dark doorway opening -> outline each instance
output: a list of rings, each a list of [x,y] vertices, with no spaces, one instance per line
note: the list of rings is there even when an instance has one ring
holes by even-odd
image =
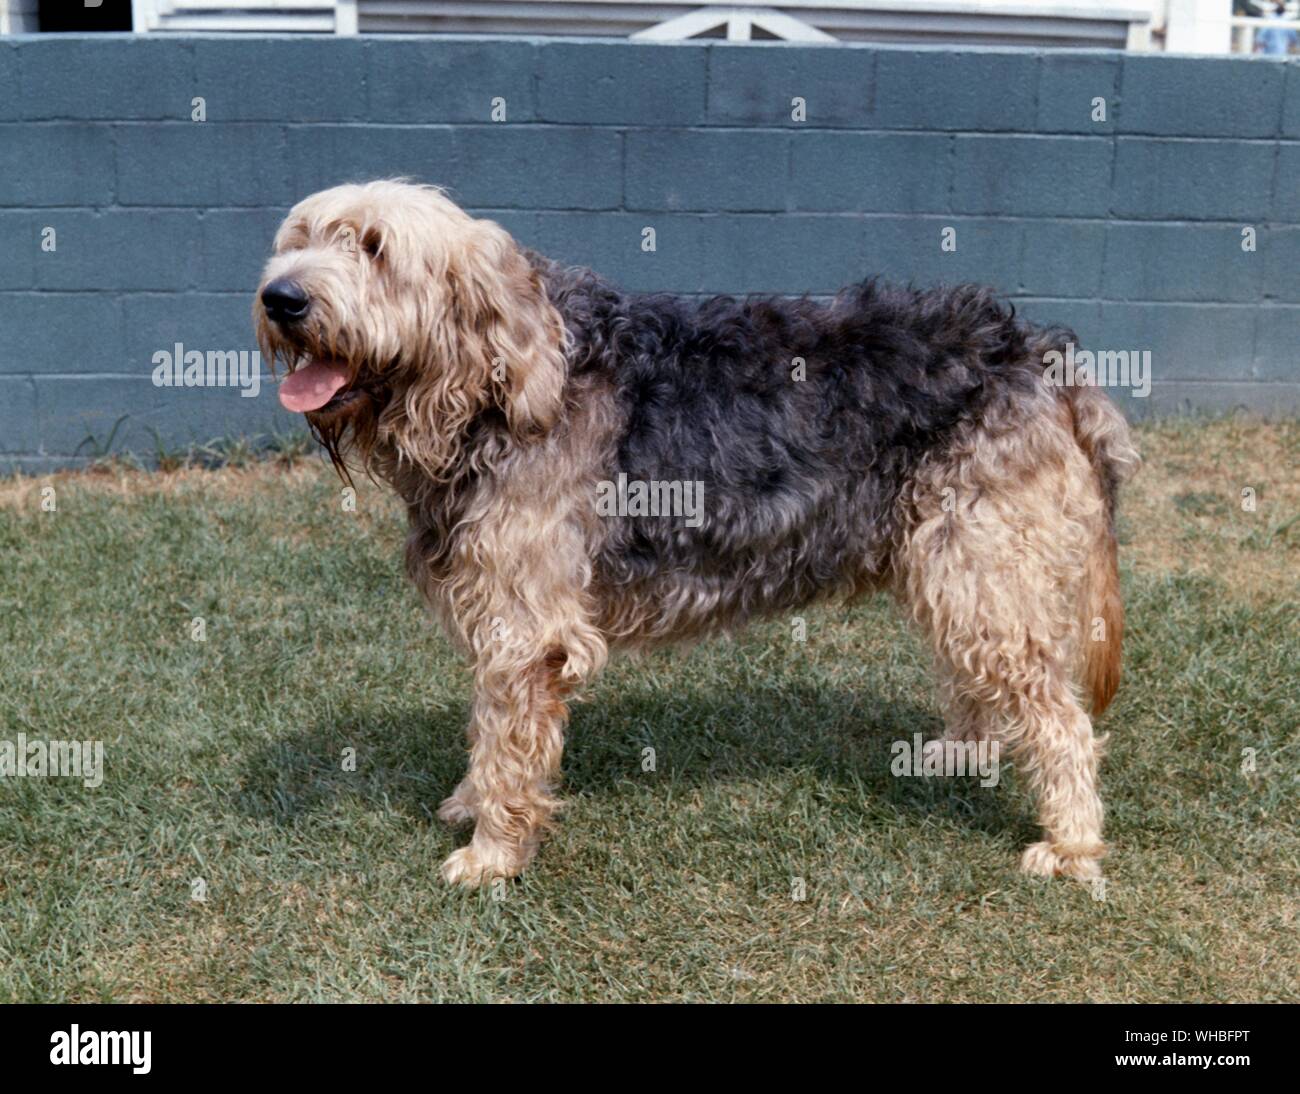
[[[41,32],[128,32],[132,30],[131,0],[100,0],[96,5],[95,0],[39,0],[39,27]]]

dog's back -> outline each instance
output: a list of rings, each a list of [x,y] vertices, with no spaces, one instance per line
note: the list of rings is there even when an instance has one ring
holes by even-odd
[[[888,575],[900,530],[899,499],[919,461],[943,452],[959,423],[1014,416],[1014,405],[1041,391],[1041,355],[1034,364],[1034,351],[1072,337],[1068,332],[1039,332],[1019,320],[987,290],[971,286],[924,292],[868,283],[846,290],[833,301],[716,298],[699,303],[678,297],[624,295],[583,270],[550,272],[552,299],[568,323],[574,380],[596,375],[616,405],[617,436],[604,474],[620,504],[603,514],[596,577],[606,588],[642,605],[636,638],[673,637],[737,625],[755,615],[791,608],[818,598],[878,586]],[[680,496],[696,504],[695,511],[666,512],[635,504],[638,489],[651,500]]]

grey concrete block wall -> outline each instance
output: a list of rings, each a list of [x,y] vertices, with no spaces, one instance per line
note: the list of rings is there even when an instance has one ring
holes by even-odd
[[[251,398],[235,388],[157,388],[150,379],[159,350],[252,351],[251,295],[278,221],[297,198],[332,183],[400,174],[443,185],[467,208],[501,222],[523,242],[563,260],[591,265],[631,289],[695,294],[764,292],[824,295],[871,274],[923,283],[975,280],[996,286],[1035,319],[1072,325],[1087,348],[1150,350],[1154,387],[1146,400],[1115,392],[1132,415],[1192,408],[1295,412],[1300,391],[1300,63],[1270,60],[1021,50],[434,37],[163,38],[34,36],[0,39],[0,464],[29,470],[89,458],[120,422],[114,444],[148,456],[155,448],[301,427],[278,409],[269,381]],[[643,228],[656,229],[656,251],[641,250]]]

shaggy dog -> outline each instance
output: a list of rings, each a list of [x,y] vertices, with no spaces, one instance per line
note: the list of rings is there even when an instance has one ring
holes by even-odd
[[[553,817],[568,699],[599,672],[610,650],[707,635],[830,597],[892,589],[918,623],[935,654],[949,740],[995,739],[1011,749],[1036,790],[1044,839],[1024,851],[1023,870],[1092,879],[1104,850],[1097,778],[1099,746],[1081,696],[1100,714],[1118,687],[1122,620],[1114,529],[1115,490],[1138,460],[1122,417],[1096,388],[1045,383],[1044,357],[1074,339],[1070,331],[1030,327],[985,289],[898,290],[870,281],[843,290],[832,303],[772,298],[691,300],[624,293],[587,269],[565,268],[522,248],[496,223],[472,218],[434,188],[384,181],[325,190],[298,203],[279,230],[254,309],[263,354],[288,365],[280,400],[306,419],[343,474],[349,461],[395,488],[408,508],[407,572],[474,668],[469,773],[438,811],[446,822],[474,821],[473,839],[444,862],[443,877],[466,885],[521,872]]]

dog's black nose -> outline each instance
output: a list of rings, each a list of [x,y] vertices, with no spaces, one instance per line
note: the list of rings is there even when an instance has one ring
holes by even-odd
[[[306,292],[298,283],[286,278],[279,278],[268,283],[262,291],[261,299],[269,317],[278,321],[292,321],[302,318],[308,310],[310,301]]]

